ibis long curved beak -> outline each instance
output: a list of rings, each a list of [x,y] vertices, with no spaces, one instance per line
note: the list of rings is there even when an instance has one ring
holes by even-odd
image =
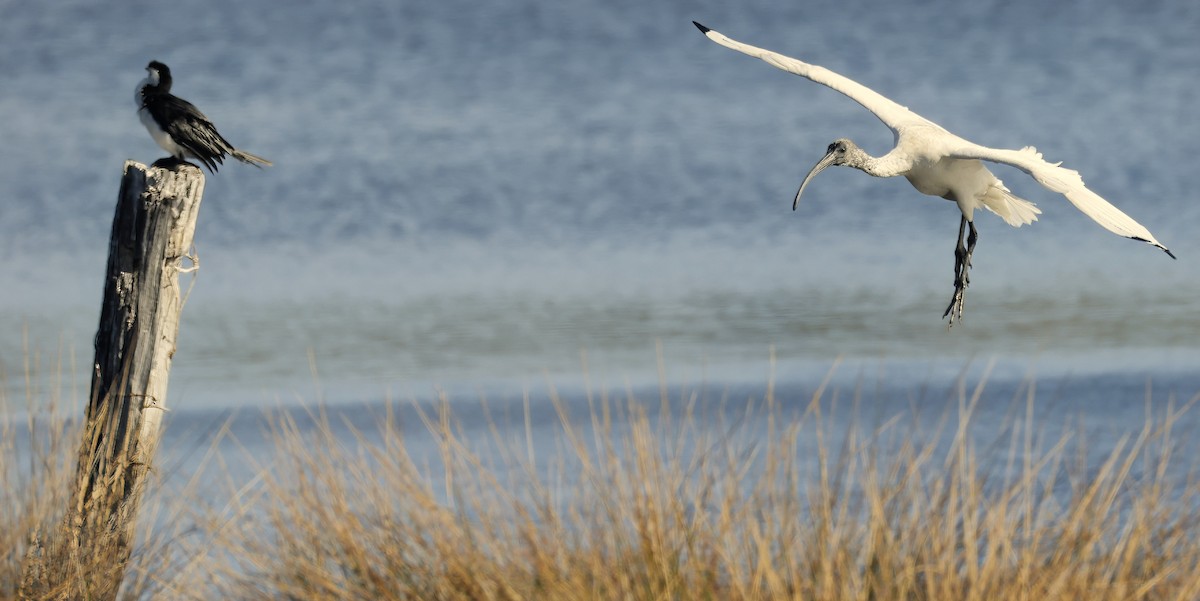
[[[835,151],[830,151],[813,167],[804,179],[795,197],[793,204],[793,210],[795,210],[802,194],[805,188],[816,175],[834,163],[835,157]]]

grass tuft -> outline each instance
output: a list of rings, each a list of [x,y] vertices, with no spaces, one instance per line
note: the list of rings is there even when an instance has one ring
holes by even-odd
[[[764,398],[737,403],[686,392],[672,400],[665,385],[654,401],[588,390],[569,400],[549,390],[549,412],[527,398],[515,404],[388,403],[365,429],[360,415],[324,408],[273,411],[264,418],[266,442],[243,447],[227,421],[187,482],[155,497],[141,517],[141,542],[126,570],[121,598],[192,599],[713,599],[927,600],[1006,599],[1186,600],[1200,598],[1200,484],[1175,466],[1179,419],[1194,402],[1148,415],[1141,429],[1106,445],[1067,427],[1051,437],[1035,419],[1033,386],[1006,422],[979,429],[977,409],[989,400],[982,380],[932,424],[901,413],[867,422],[837,414],[837,393],[821,385],[810,399],[777,399],[772,385]],[[31,539],[60,521],[73,471],[76,431],[57,409],[0,425],[0,598],[15,598]],[[66,586],[35,598],[96,598],[86,584],[110,568],[99,558],[74,557]]]

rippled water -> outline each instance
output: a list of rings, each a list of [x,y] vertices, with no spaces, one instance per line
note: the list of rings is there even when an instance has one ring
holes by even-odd
[[[437,3],[311,3],[287,8],[222,0],[183,8],[145,1],[114,5],[1,3],[0,104],[0,357],[11,398],[22,399],[24,361],[31,356],[49,373],[59,348],[76,358],[67,375],[85,389],[110,220],[123,159],[151,161],[161,155],[134,117],[130,94],[150,58],[172,65],[178,94],[198,104],[234,143],[277,163],[263,172],[235,164],[209,177],[196,240],[202,265],[184,313],[168,403],[181,410],[266,404],[320,395],[331,401],[370,400],[394,391],[519,389],[546,376],[576,378],[584,368],[609,381],[654,382],[661,353],[669,377],[765,385],[774,349],[776,379],[807,386],[839,357],[866,370],[884,369],[903,387],[910,376],[945,383],[964,365],[997,358],[1015,379],[1029,370],[1079,384],[1076,395],[1112,389],[1111,384],[1085,385],[1094,374],[1117,379],[1136,391],[1147,379],[1169,382],[1185,396],[1200,388],[1200,249],[1193,179],[1200,129],[1193,110],[1200,100],[1200,9],[1190,3],[848,2],[814,6],[782,3],[511,2],[487,6],[456,1]],[[957,211],[948,202],[921,196],[907,184],[831,169],[812,185],[798,211],[788,209],[798,181],[832,138],[849,135],[875,154],[886,151],[891,134],[854,102],[710,43],[694,31],[693,18],[739,39],[837,69],[979,143],[1010,148],[1030,144],[1083,173],[1090,186],[1150,228],[1181,260],[1107,233],[1017,171],[996,169],[1007,185],[1045,210],[1040,223],[1016,230],[984,214],[965,322],[948,333],[940,316],[950,293]]]

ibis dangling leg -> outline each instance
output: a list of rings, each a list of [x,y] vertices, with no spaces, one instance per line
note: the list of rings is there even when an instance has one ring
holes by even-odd
[[[961,319],[963,311],[966,287],[969,283],[969,270],[973,253],[977,240],[977,231],[972,221],[965,216],[961,218],[955,253],[955,277],[954,284],[955,290],[951,300],[942,318],[950,317],[948,327],[952,327],[956,318]],[[969,233],[966,237],[966,244],[964,247],[964,234],[969,226]]]

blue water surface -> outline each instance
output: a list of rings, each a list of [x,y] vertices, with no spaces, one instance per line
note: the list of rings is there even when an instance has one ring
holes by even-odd
[[[850,372],[885,373],[899,392],[919,381],[948,387],[962,368],[996,359],[999,378],[1017,382],[1032,371],[1047,382],[1069,382],[1079,396],[1142,389],[1149,380],[1184,398],[1200,390],[1200,262],[1194,182],[1200,147],[1200,5],[1186,2],[778,2],[586,1],[269,3],[217,0],[198,4],[65,2],[0,4],[0,283],[0,365],[10,405],[26,402],[26,381],[58,381],[73,400],[86,392],[111,217],[122,163],[162,156],[134,116],[133,90],[151,58],[171,65],[179,95],[199,105],[234,144],[276,162],[263,171],[235,163],[208,177],[196,240],[201,265],[184,309],[168,404],[177,414],[233,407],[252,408],[320,399],[332,403],[431,397],[438,388],[472,400],[482,391],[511,394],[582,374],[614,386],[672,381],[813,386],[840,357]],[[980,144],[1012,148],[1029,145],[1081,172],[1090,186],[1150,229],[1180,260],[1111,234],[1015,169],[994,169],[1010,188],[1043,208],[1042,221],[1016,230],[983,213],[965,320],[949,332],[940,317],[950,294],[957,212],[950,202],[920,195],[902,180],[879,180],[845,169],[823,173],[793,213],[790,197],[830,140],[847,135],[876,155],[888,150],[892,134],[869,114],[841,95],[711,43],[694,30],[693,18],[738,39],[834,68]],[[1141,393],[1112,402],[1142,403]]]

